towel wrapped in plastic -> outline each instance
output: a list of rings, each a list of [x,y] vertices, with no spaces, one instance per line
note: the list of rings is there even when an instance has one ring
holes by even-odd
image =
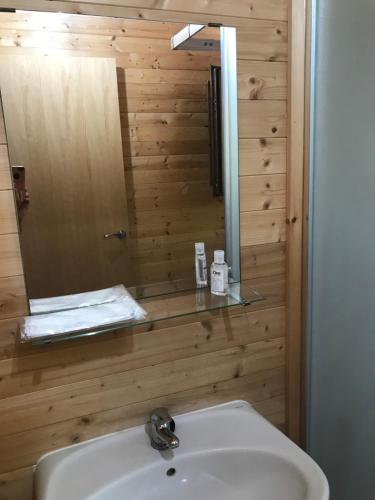
[[[124,293],[117,299],[107,303],[77,307],[77,308],[53,313],[32,315],[24,318],[24,322],[21,328],[21,339],[27,340],[89,330],[93,331],[108,325],[134,320],[141,320],[145,318],[146,312],[133,298],[124,288]]]
[[[39,314],[55,312],[108,303],[118,300],[129,295],[124,285],[117,285],[112,287],[88,292],[52,297],[35,299],[30,299],[30,310],[31,314]]]

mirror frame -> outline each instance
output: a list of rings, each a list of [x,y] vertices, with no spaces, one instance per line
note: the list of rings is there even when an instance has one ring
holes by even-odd
[[[230,27],[220,27],[222,79],[222,131],[224,187],[225,231],[225,242],[226,258],[230,271],[229,277],[232,282],[240,282],[241,276],[240,245],[239,164],[238,141],[238,114],[237,83],[237,61],[236,28]]]

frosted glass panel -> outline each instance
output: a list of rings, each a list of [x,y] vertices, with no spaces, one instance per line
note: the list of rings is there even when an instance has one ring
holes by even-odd
[[[310,371],[309,450],[326,473],[332,489],[331,500],[373,500],[375,488],[374,462],[375,382],[375,242],[374,217],[375,155],[375,66],[374,61],[375,39],[375,3],[371,0],[318,0],[316,41],[317,45],[315,80],[316,85],[313,152],[312,227],[310,257]]]

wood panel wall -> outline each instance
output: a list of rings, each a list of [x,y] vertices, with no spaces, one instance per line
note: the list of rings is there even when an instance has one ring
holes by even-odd
[[[210,184],[207,86],[210,65],[220,63],[220,52],[201,52],[171,51],[170,37],[183,28],[184,24],[132,20],[117,22],[113,19],[96,21],[91,17],[72,19],[68,33],[65,24],[56,14],[44,15],[17,14],[2,14],[0,21],[0,30],[5,36],[0,47],[0,54],[10,53],[16,55],[42,55],[53,58],[62,55],[88,57],[112,57],[116,60],[127,196],[127,209],[126,218],[129,222],[129,249],[131,256],[132,272],[125,284],[132,287],[137,286],[140,293],[147,293],[151,285],[173,282],[174,287],[194,282],[194,241],[205,241],[208,260],[212,259],[214,249],[224,247],[224,208],[222,198],[213,196]],[[25,247],[21,249],[26,261],[30,261],[33,250]],[[117,282],[112,279],[102,281],[102,288]],[[43,290],[43,282],[34,288],[34,298],[36,289]],[[81,282],[90,282],[89,278],[84,274]],[[44,285],[50,291],[51,286]]]
[[[160,284],[160,288],[191,286],[194,279],[194,241],[205,241],[208,261],[212,260],[214,248],[224,248],[224,206],[222,197],[214,197],[210,183],[208,113],[208,91],[209,69],[211,64],[220,64],[220,52],[202,52],[170,51],[170,36],[184,28],[183,24],[131,20],[126,22],[122,21],[123,39],[119,44],[132,53],[132,60],[127,60],[116,55],[117,63],[128,208],[133,275],[133,282],[127,285],[138,286],[138,293],[146,294]],[[90,23],[82,19],[80,25],[80,31],[93,36]],[[85,55],[96,54],[96,49],[85,49]],[[103,30],[97,36],[104,38]]]
[[[287,102],[287,8],[285,0],[190,2],[191,14],[181,11],[187,7],[178,0],[168,2],[168,11],[153,9],[154,2],[144,0],[142,9],[124,1],[111,1],[111,12],[126,16],[200,22],[217,21],[238,27],[239,108],[241,219],[241,250],[243,279],[267,295],[267,301],[258,306],[170,321],[145,329],[119,331],[98,338],[42,347],[21,346],[15,341],[19,318],[26,312],[25,293],[14,209],[11,200],[6,140],[4,134],[0,135],[0,408],[0,499],[5,500],[29,500],[32,468],[39,456],[46,451],[129,426],[144,422],[147,414],[154,406],[167,405],[173,414],[238,398],[250,401],[266,417],[281,428],[285,427],[285,346],[286,334],[285,285]],[[122,21],[117,18],[109,28],[108,21],[95,17],[90,20],[92,34],[81,33],[80,18],[65,17],[62,22],[39,21],[44,36],[61,51],[85,51],[89,48],[137,63],[133,52],[126,52],[126,37],[122,31]],[[33,39],[25,17],[14,25],[1,26],[0,46],[3,53],[13,53]],[[89,1],[73,2],[16,1],[18,6],[92,13],[107,13],[104,0],[91,5]],[[167,69],[168,56],[160,60],[160,70]],[[146,43],[142,58],[149,58]],[[30,47],[31,52],[39,53],[41,49]]]

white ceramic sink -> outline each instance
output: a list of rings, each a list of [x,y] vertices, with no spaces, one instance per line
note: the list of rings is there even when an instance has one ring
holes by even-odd
[[[42,457],[37,466],[36,475],[37,500],[244,500],[329,500],[328,483],[323,473],[313,460],[264,419],[247,402],[238,401],[175,417],[176,433],[180,440],[180,448],[159,452],[152,448],[144,425],[66,448]]]

